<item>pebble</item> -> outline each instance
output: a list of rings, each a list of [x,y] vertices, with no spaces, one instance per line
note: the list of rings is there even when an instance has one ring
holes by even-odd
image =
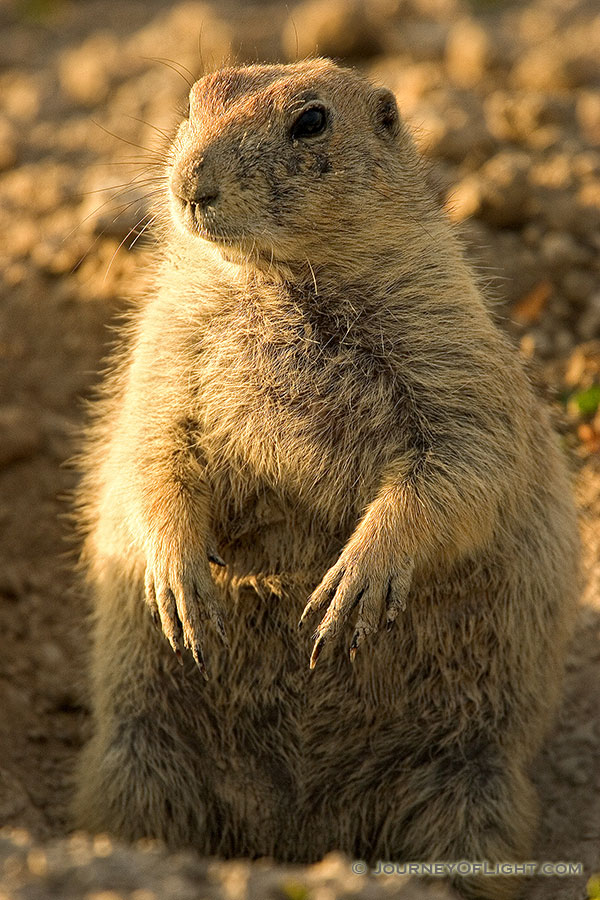
[[[293,61],[316,55],[352,59],[368,58],[377,54],[382,48],[380,36],[367,17],[364,3],[359,0],[308,0],[292,8],[282,34],[282,47],[286,60]]]
[[[5,117],[0,116],[0,172],[13,167],[17,161],[18,147],[17,131],[14,125]]]
[[[29,458],[37,453],[41,446],[41,429],[34,415],[31,411],[19,406],[7,405],[0,408],[0,468],[6,467],[21,460]]]
[[[404,58],[408,55],[413,62],[419,63],[437,61],[444,57],[448,33],[448,26],[441,22],[419,20],[415,21],[406,20],[402,22],[401,27],[391,28],[385,24],[380,32],[383,53],[403,54]],[[404,65],[401,72],[402,79],[404,75]]]
[[[587,300],[591,295],[595,285],[595,279],[591,273],[583,269],[569,268],[562,277],[562,285],[564,293],[569,299],[580,303]]]
[[[95,185],[85,195],[78,211],[79,229],[84,232],[125,241],[124,247],[136,238],[135,230],[144,226],[150,217],[147,194],[156,187],[138,186],[129,172],[125,177],[124,187],[118,180],[111,185],[109,177],[90,181],[90,185]],[[131,234],[131,241],[124,240]]]
[[[445,206],[451,220],[455,222],[461,222],[477,214],[480,208],[482,200],[482,195],[480,183],[476,176],[468,176],[457,185],[452,187],[446,198]]]
[[[13,773],[9,773],[6,769],[0,768],[0,820],[4,823],[13,820],[29,806],[29,799],[26,790]]]
[[[31,122],[39,115],[42,102],[42,89],[36,78],[25,72],[12,70],[0,75],[0,108],[11,120],[21,123]]]
[[[541,247],[542,259],[553,266],[565,268],[584,263],[589,259],[590,253],[582,246],[567,232],[550,232],[544,236],[541,242]]]
[[[306,900],[310,897],[316,900],[391,900],[450,900],[452,894],[440,882],[433,889],[415,879],[393,875],[370,878],[353,873],[348,859],[339,854],[330,854],[313,866],[277,866],[267,859],[259,862],[203,860],[190,852],[171,854],[157,842],[149,846],[124,845],[104,835],[93,839],[80,834],[44,845],[34,841],[26,831],[6,828],[0,831],[0,868],[3,873],[3,887],[11,897],[43,900],[187,900]]]
[[[563,357],[569,354],[573,349],[575,342],[575,338],[571,329],[563,328],[556,328],[553,337],[553,346],[555,354],[559,357]]]
[[[590,781],[591,775],[587,765],[587,761],[576,757],[566,757],[558,760],[555,764],[555,768],[560,777],[564,779],[566,782],[574,787],[579,787],[586,784]]]
[[[580,338],[585,341],[594,340],[600,338],[600,293],[595,293],[589,299],[585,309],[580,316],[576,323],[577,332]]]
[[[72,102],[88,107],[93,107],[105,101],[110,93],[113,72],[119,61],[119,43],[116,37],[110,34],[102,33],[91,37],[74,49],[66,52],[61,59],[59,67],[60,84],[63,91]]]
[[[526,51],[516,63],[512,71],[512,82],[515,87],[544,92],[555,90],[560,91],[570,87],[569,80],[564,61],[559,44],[545,44]]]
[[[445,61],[448,74],[454,83],[463,87],[471,88],[479,84],[485,76],[493,58],[493,49],[490,37],[483,25],[472,19],[463,19],[455,24],[450,31],[447,40]]]
[[[584,139],[592,145],[596,146],[600,145],[600,89],[595,90],[587,90],[583,91],[578,95],[576,103],[576,112],[578,123],[582,131]]]
[[[519,151],[503,150],[487,162],[479,171],[479,180],[481,197],[480,206],[480,215],[489,224],[500,227],[512,227],[523,225],[532,214],[532,192],[529,176],[531,161],[529,155]]]
[[[157,66],[162,72],[162,78],[176,83],[200,74],[218,67],[225,61],[234,59],[240,48],[241,36],[237,35],[233,22],[223,17],[219,3],[197,2],[192,1],[165,5],[161,13],[150,18],[149,23],[140,29],[125,42],[122,48],[123,56],[130,71],[148,69]],[[168,66],[163,66],[159,63],[152,63],[151,58],[159,58],[168,61],[173,60],[182,77],[169,74]],[[253,52],[255,48],[249,48],[249,53]]]

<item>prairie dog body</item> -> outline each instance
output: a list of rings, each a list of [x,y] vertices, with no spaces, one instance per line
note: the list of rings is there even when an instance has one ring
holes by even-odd
[[[514,351],[495,327],[448,223],[428,194],[416,153],[389,92],[324,59],[290,65],[225,69],[200,79],[190,91],[190,113],[173,140],[168,168],[169,221],[164,224],[154,290],[135,320],[130,340],[101,403],[85,456],[80,502],[86,537],[84,557],[94,598],[95,638],[92,669],[95,733],[81,760],[77,804],[79,824],[131,838],[149,834],[208,853],[314,860],[335,847],[363,859],[519,860],[529,857],[535,824],[535,800],[527,774],[557,697],[562,660],[572,617],[576,578],[575,520],[564,468],[544,411],[534,398]],[[515,879],[471,878],[457,884],[467,897],[511,898],[519,890]]]

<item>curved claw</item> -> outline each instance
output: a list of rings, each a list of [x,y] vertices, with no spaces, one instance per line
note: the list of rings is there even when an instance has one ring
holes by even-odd
[[[298,624],[298,630],[301,630],[304,626],[309,618],[325,604],[326,601],[317,596],[315,591],[310,597],[305,607]]]
[[[226,563],[219,554],[215,551],[208,551],[208,557],[209,561],[221,567],[226,567]]]
[[[312,671],[315,667],[318,659],[326,642],[325,637],[320,637],[315,643],[312,653],[310,661],[310,668]]]
[[[201,647],[199,644],[195,644],[192,648],[192,653],[197,667],[205,681],[208,681],[210,677],[205,663]]]
[[[307,602],[298,624],[298,630],[302,629],[308,618],[315,613],[319,611],[328,604],[335,593],[344,574],[344,567],[336,566],[327,573],[324,578],[311,595]]]
[[[182,652],[184,648],[191,653],[203,678],[208,681],[209,675],[202,649],[203,624],[208,617],[224,646],[229,649],[229,643],[224,624],[224,617],[219,604],[218,595],[207,564],[198,568],[192,563],[162,561],[157,565],[148,564],[145,575],[145,586],[146,600],[152,619],[168,641],[179,663],[183,665]]]
[[[207,557],[209,561],[221,567],[226,567],[226,563],[220,555],[217,549],[217,544],[212,532],[208,534],[207,543]]]
[[[299,623],[300,629],[310,615],[319,610],[328,603],[328,608],[314,636],[315,641],[310,661],[310,669],[314,668],[323,649],[353,617],[354,610],[358,606],[353,636],[349,648],[350,661],[354,662],[359,649],[369,636],[377,632],[383,624],[382,618],[389,629],[405,606],[412,579],[414,560],[407,556],[399,564],[398,559],[387,576],[382,573],[380,565],[366,564],[360,559],[344,557],[328,573],[309,599]]]
[[[358,649],[360,645],[360,640],[358,632],[355,632],[351,641],[349,649],[349,653],[350,661],[354,663]]]
[[[216,630],[223,644],[227,650],[230,650],[230,644],[221,615],[217,615],[215,623]]]

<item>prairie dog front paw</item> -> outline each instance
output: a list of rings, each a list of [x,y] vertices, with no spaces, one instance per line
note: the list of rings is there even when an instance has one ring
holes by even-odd
[[[309,617],[327,607],[326,612],[315,633],[310,668],[314,668],[324,647],[350,619],[356,609],[356,619],[349,649],[350,659],[354,660],[358,649],[369,635],[378,631],[383,624],[390,628],[405,604],[411,584],[414,565],[413,557],[406,555],[386,555],[376,541],[363,546],[349,543],[335,564],[327,573],[309,599],[300,620],[299,627],[303,626]]]
[[[206,621],[210,621],[223,643],[228,646],[223,612],[209,566],[209,561],[219,565],[225,565],[211,540],[204,551],[191,552],[185,548],[181,549],[177,542],[161,542],[157,545],[151,544],[147,554],[145,581],[146,601],[155,624],[160,628],[180,661],[183,646],[191,652],[203,677],[208,680],[208,673],[202,649],[203,632]]]

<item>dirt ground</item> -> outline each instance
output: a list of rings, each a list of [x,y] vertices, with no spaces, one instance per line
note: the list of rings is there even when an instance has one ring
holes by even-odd
[[[440,194],[487,286],[500,324],[511,333],[531,367],[542,398],[552,402],[581,510],[584,581],[579,622],[568,663],[564,699],[554,729],[534,769],[544,811],[535,859],[583,863],[580,878],[534,878],[526,889],[530,900],[584,900],[587,881],[600,867],[600,12],[596,0],[532,0],[520,4],[489,0],[316,0],[295,8],[283,3],[167,3],[156,0],[26,0],[0,2],[0,827],[0,899],[9,898],[234,898],[321,900],[421,896],[420,886],[354,876],[341,858],[291,873],[263,863],[216,864],[150,847],[133,851],[103,840],[67,839],[70,773],[87,728],[85,603],[72,576],[77,544],[70,530],[68,494],[77,476],[68,461],[116,322],[152,254],[152,238],[139,233],[150,223],[149,200],[159,186],[160,160],[152,149],[173,124],[188,92],[184,80],[226,60],[292,59],[317,51],[349,61],[394,90],[424,154],[433,160]]]

